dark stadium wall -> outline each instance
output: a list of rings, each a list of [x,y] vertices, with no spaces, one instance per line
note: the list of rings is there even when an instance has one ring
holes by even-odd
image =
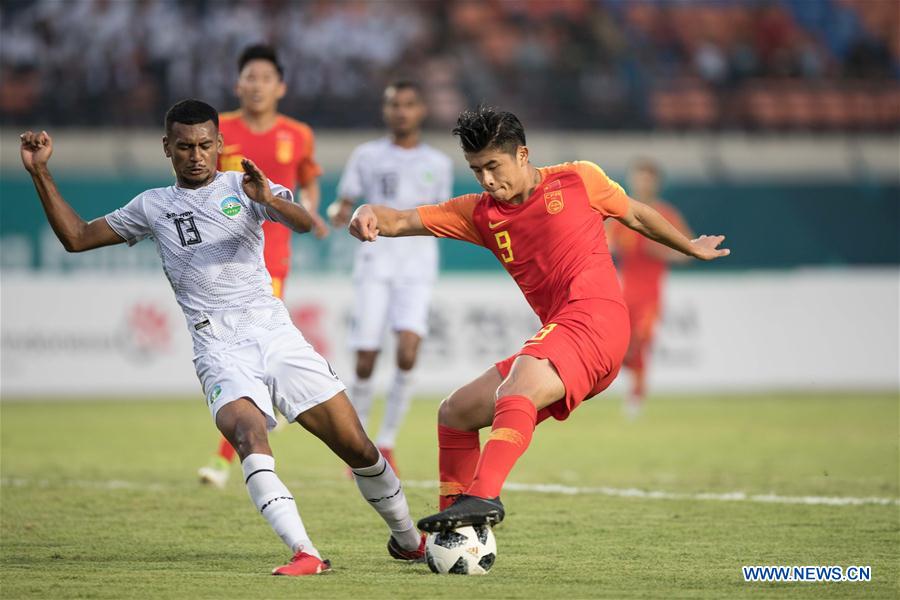
[[[703,266],[704,271],[815,266],[883,266],[900,264],[900,184],[875,182],[823,184],[812,180],[796,180],[789,183],[701,183],[686,181],[670,181],[662,195],[680,208],[697,233],[726,233],[733,255],[727,260]],[[29,179],[16,174],[5,174],[0,180],[0,234],[2,238],[2,264],[4,268],[59,270],[59,262],[42,257],[42,240],[46,241],[49,229]],[[85,219],[100,216],[120,206],[145,189],[170,184],[167,180],[64,176],[57,180],[62,192]],[[470,245],[443,241],[442,265],[447,271],[501,271],[489,253]],[[303,239],[304,251],[319,254],[304,260],[304,268],[324,270],[334,263],[326,260],[334,242],[333,238],[322,243]],[[322,179],[323,208],[335,194],[336,176],[327,176]],[[477,186],[466,177],[460,176],[453,192],[459,194],[478,191]],[[66,260],[68,268],[78,265],[82,257],[76,256]]]

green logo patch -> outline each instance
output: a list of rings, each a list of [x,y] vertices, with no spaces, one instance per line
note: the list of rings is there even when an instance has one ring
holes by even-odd
[[[209,391],[208,397],[208,404],[212,405],[217,399],[221,395],[222,389],[221,385],[217,384]]]
[[[224,214],[229,217],[234,217],[239,214],[242,208],[238,198],[235,196],[229,196],[222,200],[220,206],[223,213]]]

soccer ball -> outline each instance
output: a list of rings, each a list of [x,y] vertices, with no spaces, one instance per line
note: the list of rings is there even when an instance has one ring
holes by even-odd
[[[489,572],[495,561],[497,551],[495,538],[491,528],[486,525],[465,526],[458,529],[429,534],[426,540],[426,559],[431,572],[443,574],[483,575]]]

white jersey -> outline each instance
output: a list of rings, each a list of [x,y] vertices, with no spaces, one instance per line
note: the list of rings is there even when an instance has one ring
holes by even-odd
[[[448,200],[452,195],[452,162],[445,154],[425,144],[420,144],[413,148],[403,148],[394,144],[388,136],[358,146],[350,156],[338,186],[338,195],[343,198],[360,199],[367,203],[384,205],[399,210],[408,210],[424,204],[431,204]],[[437,240],[431,237],[402,237],[398,238],[379,238],[375,242],[359,244],[354,269],[354,277],[385,279],[404,281],[433,281],[437,275],[438,261]]]
[[[250,199],[242,190],[242,172],[219,172],[211,183],[198,189],[188,189],[175,186],[147,190],[105,217],[111,228],[132,245],[149,236],[155,240],[163,268],[186,318],[197,355],[243,342],[292,323],[283,303],[273,296],[271,280],[263,261],[263,220],[274,220],[262,205]],[[293,200],[290,190],[269,181],[273,194],[288,200]]]

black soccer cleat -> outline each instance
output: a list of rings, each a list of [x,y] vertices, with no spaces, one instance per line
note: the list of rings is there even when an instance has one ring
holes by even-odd
[[[456,500],[450,507],[436,514],[420,519],[417,525],[420,530],[433,533],[455,529],[466,526],[481,525],[493,526],[499,523],[504,519],[505,511],[499,497],[488,499],[462,494]]]

